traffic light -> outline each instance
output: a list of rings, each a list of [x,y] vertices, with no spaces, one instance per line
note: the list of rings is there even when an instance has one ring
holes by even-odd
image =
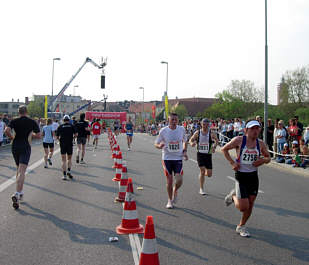
[[[105,75],[101,75],[101,89],[105,89]]]

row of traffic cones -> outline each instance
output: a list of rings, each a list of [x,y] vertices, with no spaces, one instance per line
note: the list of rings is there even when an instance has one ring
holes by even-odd
[[[122,160],[122,155],[118,144],[116,138],[110,130],[108,132],[108,136],[112,152],[112,157],[114,160],[114,168],[116,168],[116,174],[112,181],[119,181],[119,190],[118,197],[115,198],[115,202],[124,202],[123,213],[121,224],[116,227],[116,232],[119,234],[127,234],[144,233],[144,237],[140,257],[139,265],[159,265],[159,257],[157,249],[156,242],[154,227],[153,218],[152,216],[147,216],[146,222],[145,229],[139,222],[136,205],[133,195],[134,192],[132,178],[127,178],[127,167],[126,162]]]

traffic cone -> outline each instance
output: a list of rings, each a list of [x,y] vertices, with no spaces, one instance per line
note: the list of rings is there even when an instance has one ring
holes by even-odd
[[[158,265],[160,264],[159,260],[159,256],[158,254],[156,241],[154,228],[153,217],[151,216],[147,216],[145,230],[144,237],[142,245],[142,250],[140,256],[139,265]]]
[[[119,146],[117,146],[116,153],[116,154],[114,158],[114,164],[112,168],[118,168],[118,162],[117,164],[119,157],[118,159],[119,155],[119,150],[118,152]]]
[[[136,204],[133,197],[133,185],[132,180],[130,177],[128,180],[128,184],[127,189],[123,211],[122,223],[118,226],[116,227],[116,231],[119,235],[120,234],[144,233],[144,228],[140,223],[139,225],[139,220],[137,215]]]
[[[121,181],[122,177],[122,175],[127,173],[127,169],[126,162],[124,161],[122,161],[121,168],[120,167],[116,168],[116,174],[114,178],[111,180],[116,181]]]
[[[118,197],[115,198],[115,202],[124,202],[125,200],[126,193],[128,181],[127,174],[125,173],[126,174],[121,174],[121,179],[119,183],[119,190]]]

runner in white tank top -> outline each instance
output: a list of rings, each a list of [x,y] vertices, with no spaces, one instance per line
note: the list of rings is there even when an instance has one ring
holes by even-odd
[[[226,196],[225,201],[226,205],[228,206],[234,202],[236,208],[243,214],[239,224],[236,228],[236,232],[245,237],[249,237],[250,235],[248,231],[245,227],[245,225],[251,215],[254,204],[258,191],[258,187],[259,183],[258,179],[257,168],[262,165],[270,162],[270,156],[264,143],[260,140],[258,138],[261,128],[259,122],[255,120],[252,120],[247,122],[245,130],[245,136],[240,136],[236,137],[222,148],[225,158],[229,161],[235,173],[236,182],[235,183],[235,188]],[[237,157],[236,161],[232,159],[229,153],[231,149],[236,149]],[[263,157],[259,156],[263,154]]]
[[[201,124],[202,128],[201,130],[197,130],[191,138],[189,142],[192,147],[197,146],[197,160],[200,171],[199,177],[200,183],[200,189],[199,194],[206,195],[204,190],[205,176],[212,177],[212,153],[214,153],[217,145],[218,145],[218,140],[216,134],[212,133],[209,128],[209,119],[203,119]]]

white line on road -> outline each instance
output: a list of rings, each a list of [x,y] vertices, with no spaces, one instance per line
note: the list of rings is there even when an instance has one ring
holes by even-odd
[[[16,182],[16,174],[9,179],[0,185],[0,192],[1,192],[8,188],[8,187]],[[39,166],[44,162],[44,160],[43,158],[37,161],[27,168],[26,173],[26,175],[33,170]],[[60,148],[54,152],[54,156],[55,155],[60,152]]]
[[[136,243],[134,238],[134,234],[129,234],[130,243],[132,250],[133,257],[135,265],[139,265],[139,257],[137,248]]]
[[[231,177],[232,176],[227,176],[227,178],[234,181],[235,182],[236,181],[235,178]],[[257,191],[260,193],[266,193],[261,190]]]

